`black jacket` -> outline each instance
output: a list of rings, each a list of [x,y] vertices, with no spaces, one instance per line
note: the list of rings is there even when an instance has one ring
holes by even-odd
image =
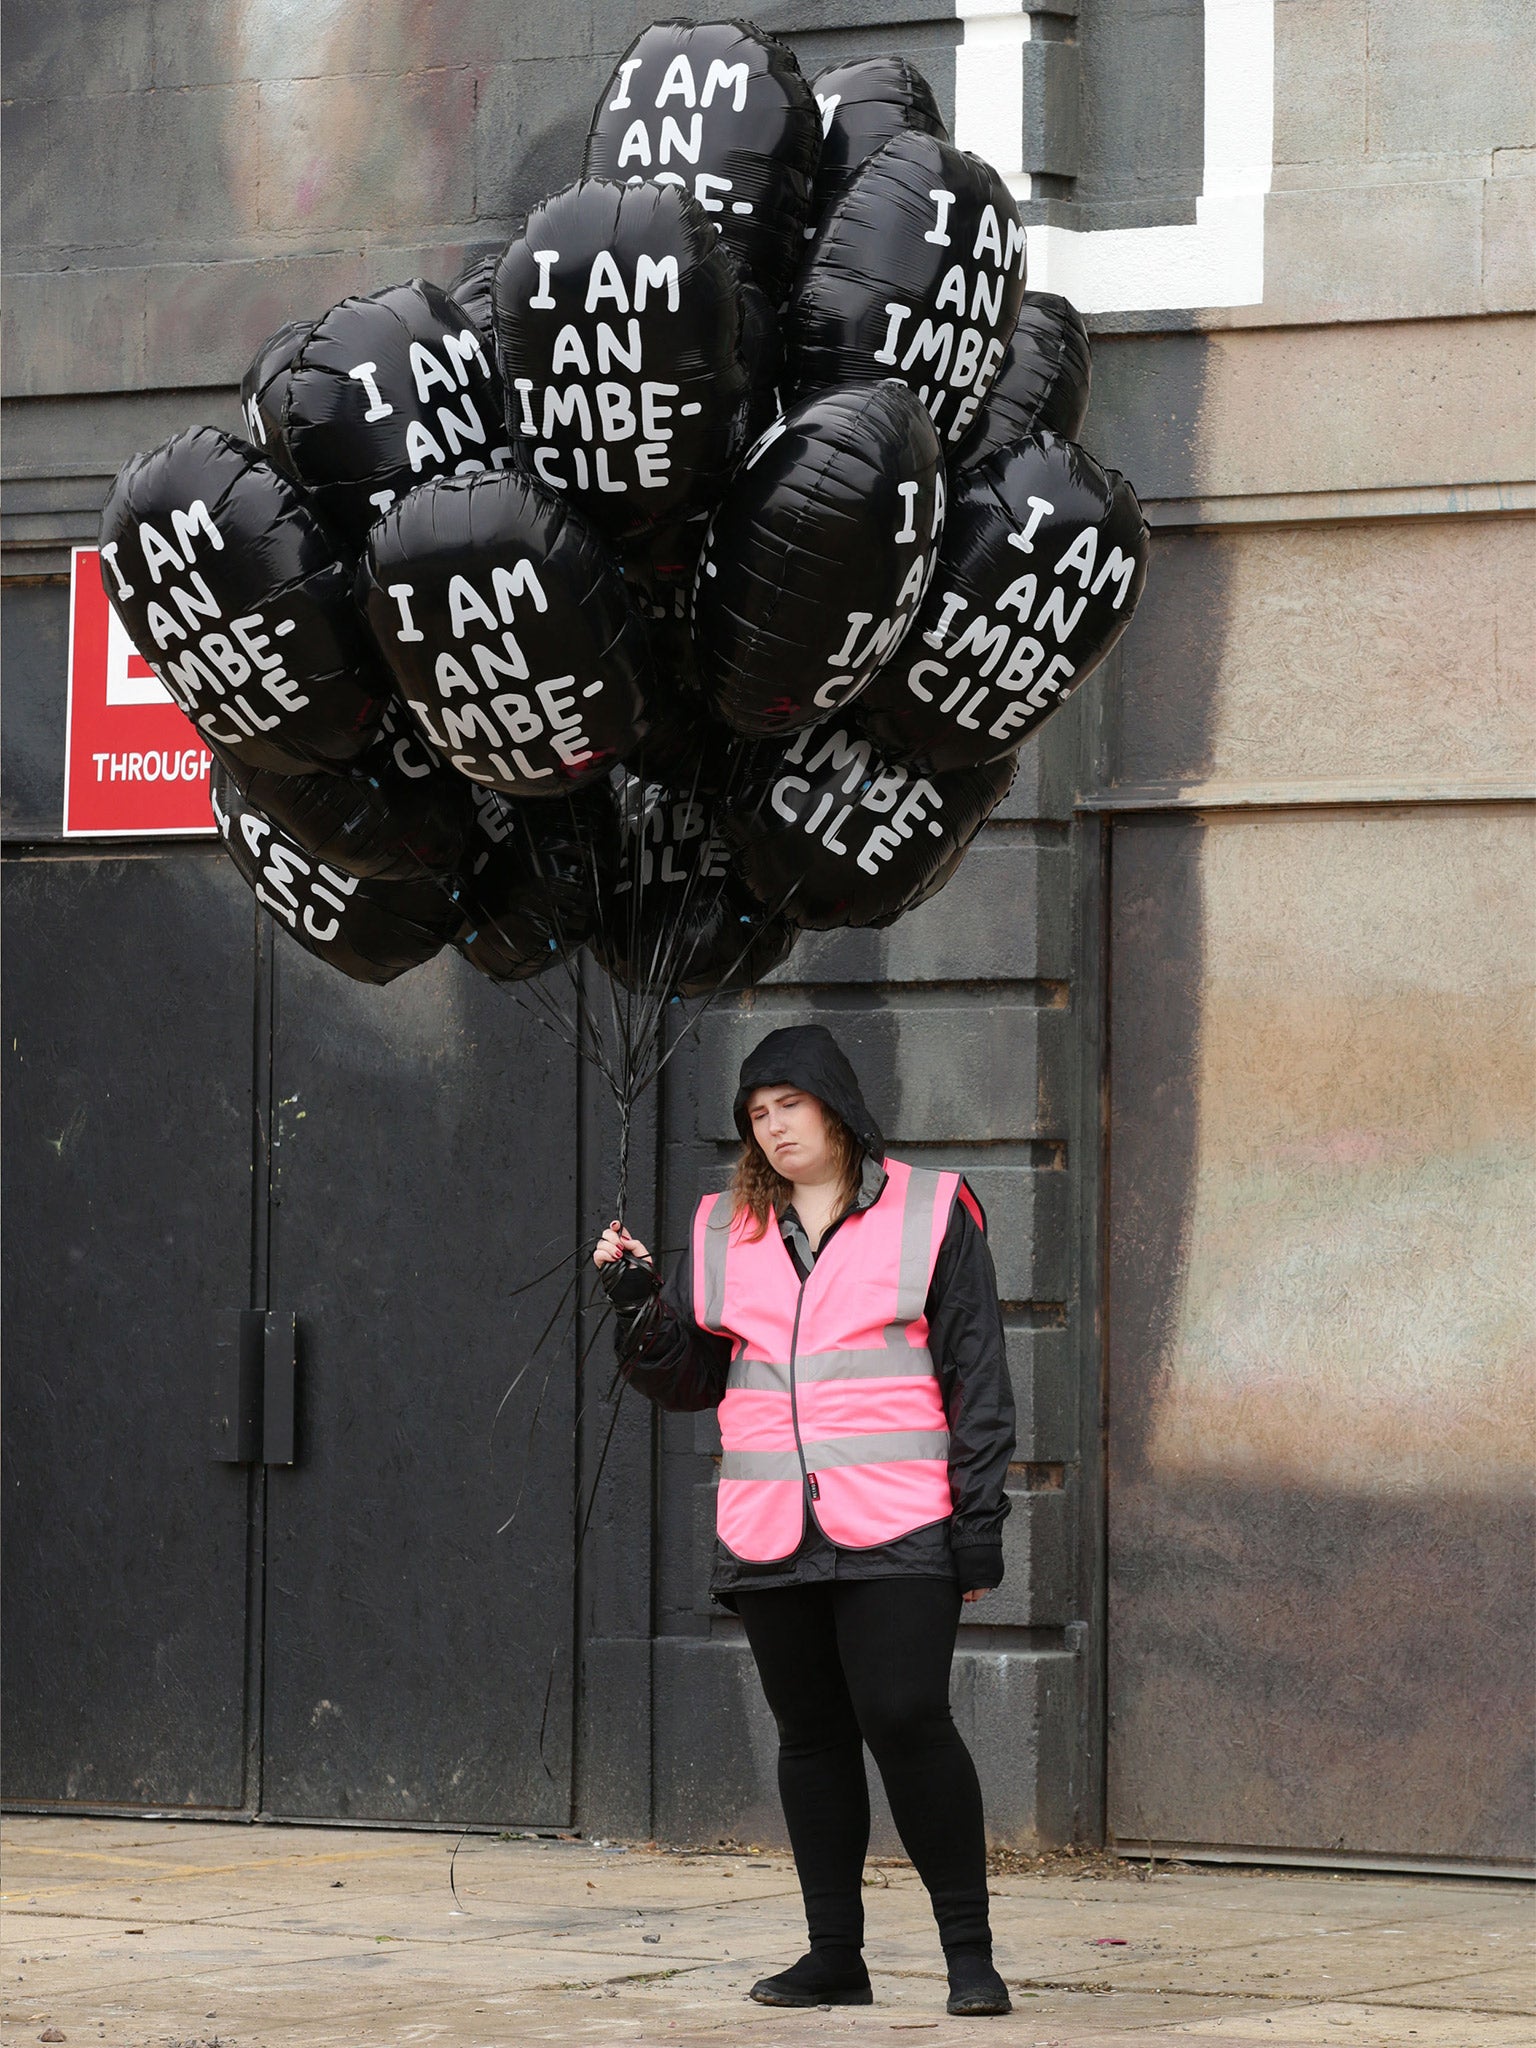
[[[953,1515],[885,1545],[852,1551],[835,1545],[821,1532],[807,1498],[805,1537],[793,1557],[766,1565],[747,1563],[720,1549],[711,1586],[716,1598],[731,1606],[736,1590],[854,1578],[922,1576],[955,1577],[964,1591],[998,1585],[1003,1577],[1001,1525],[1009,1510],[1004,1484],[1015,1444],[1014,1409],[994,1274],[981,1207],[963,1182],[934,1270],[926,1305],[930,1347],[948,1419]],[[689,1412],[717,1407],[725,1392],[730,1359],[729,1341],[699,1327],[692,1308],[692,1257],[685,1251],[663,1291],[652,1269],[627,1262],[602,1269],[602,1279],[616,1310],[616,1347],[621,1367],[634,1386],[666,1410]],[[843,1119],[864,1148],[859,1190],[848,1215],[871,1206],[885,1186],[884,1143],[846,1059],[824,1027],[810,1025],[771,1033],[744,1061],[735,1107],[736,1125],[750,1143],[745,1103],[755,1087],[787,1084],[813,1094]],[[793,1209],[779,1217],[780,1232],[803,1277],[816,1257]]]

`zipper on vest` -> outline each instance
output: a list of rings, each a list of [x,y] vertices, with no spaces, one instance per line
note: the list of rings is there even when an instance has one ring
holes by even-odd
[[[805,1290],[810,1278],[808,1273],[800,1282],[791,1337],[789,1364],[789,1384],[792,1425],[804,1489],[812,1504],[820,1498],[818,1481],[808,1470],[799,1424],[795,1368],[799,1330]],[[818,1532],[824,1536],[813,1506],[809,1506],[807,1511]]]

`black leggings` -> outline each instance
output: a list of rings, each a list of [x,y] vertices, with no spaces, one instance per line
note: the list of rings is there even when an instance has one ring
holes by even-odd
[[[863,1940],[862,1876],[870,1819],[862,1746],[866,1742],[881,1773],[897,1831],[929,1893],[944,1949],[990,1949],[982,1803],[976,1770],[949,1712],[948,1687],[960,1607],[959,1590],[951,1580],[898,1578],[747,1591],[734,1595],[780,1735],[779,1784],[813,1947],[859,1948]]]

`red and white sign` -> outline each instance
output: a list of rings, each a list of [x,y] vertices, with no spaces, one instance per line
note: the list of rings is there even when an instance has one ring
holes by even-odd
[[[203,835],[216,832],[208,794],[211,755],[194,728],[132,645],[103,591],[97,548],[74,548],[72,566],[63,831],[66,837]]]

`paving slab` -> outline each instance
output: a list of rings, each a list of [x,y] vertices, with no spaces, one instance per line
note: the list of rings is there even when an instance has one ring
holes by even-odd
[[[872,1864],[864,1881],[869,1957],[877,1998],[871,2008],[793,2013],[757,2007],[745,1997],[752,1981],[800,1953],[804,1934],[792,1865],[774,1854],[684,1855],[576,1841],[396,1831],[13,1816],[3,1827],[0,2031],[8,2045],[53,2035],[103,2048],[290,2048],[517,2048],[520,2043],[786,2044],[786,2048],[994,2042],[1001,2048],[1127,2048],[1174,2040],[1392,2048],[1503,2048],[1536,2040],[1532,1888],[1512,1883],[1062,1862],[992,1881],[998,1960],[1015,1993],[1014,2015],[984,2024],[945,2016],[942,1962],[925,1893],[909,1867]]]

